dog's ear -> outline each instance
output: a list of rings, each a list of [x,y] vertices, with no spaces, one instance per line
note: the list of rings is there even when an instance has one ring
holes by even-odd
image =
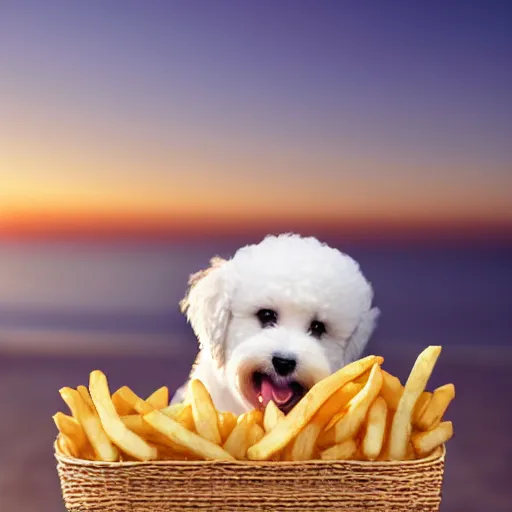
[[[215,257],[210,261],[211,266],[190,276],[188,293],[180,303],[181,310],[187,317],[199,341],[200,347],[210,350],[213,361],[220,367],[223,366],[225,357],[224,350],[226,333],[230,318],[231,283],[228,277],[228,269],[225,260],[219,257]]]
[[[348,340],[345,351],[345,359],[347,364],[360,358],[364,350],[369,339],[375,328],[377,320],[380,314],[380,310],[377,308],[373,308],[363,314],[358,325]]]

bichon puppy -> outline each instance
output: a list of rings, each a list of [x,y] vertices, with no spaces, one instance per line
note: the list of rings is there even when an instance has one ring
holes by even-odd
[[[263,409],[271,399],[286,414],[314,384],[360,356],[374,328],[379,311],[372,307],[373,290],[353,259],[311,237],[305,238],[291,233],[277,236],[268,236],[261,243],[240,248],[230,260],[212,259],[210,268],[192,275],[189,282],[190,287],[181,305],[199,341],[200,349],[189,379],[200,379],[209,391],[217,409],[238,414],[256,408]],[[173,403],[184,400],[188,388],[186,384],[173,396]]]

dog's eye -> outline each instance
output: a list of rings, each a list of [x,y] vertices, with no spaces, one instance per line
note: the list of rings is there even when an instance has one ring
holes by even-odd
[[[262,327],[264,328],[273,326],[277,323],[278,315],[274,310],[268,309],[260,309],[256,315],[258,318]]]
[[[321,338],[324,333],[325,335],[326,331],[325,323],[315,320],[311,322],[309,329],[309,333],[313,336],[317,338]]]

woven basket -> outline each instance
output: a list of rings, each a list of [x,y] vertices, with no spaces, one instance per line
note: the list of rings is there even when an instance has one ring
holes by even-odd
[[[166,512],[177,511],[184,512],[201,510],[234,512],[277,511],[315,512],[350,511],[412,511],[433,512],[439,510],[444,470],[445,447],[427,458],[400,462],[332,461],[280,462],[171,461],[106,463],[74,459],[65,456],[56,449],[57,466],[65,505],[69,512],[101,511],[106,512]]]

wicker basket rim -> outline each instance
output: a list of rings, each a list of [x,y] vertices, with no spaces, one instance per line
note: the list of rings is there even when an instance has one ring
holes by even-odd
[[[112,462],[100,461],[94,461],[83,459],[71,458],[60,452],[56,440],[54,446],[54,455],[59,462],[81,466],[110,468],[154,466],[174,467],[179,466],[207,466],[238,465],[246,467],[255,467],[268,466],[272,467],[293,466],[327,466],[341,463],[348,466],[402,466],[406,465],[413,466],[444,459],[446,454],[446,447],[443,445],[428,456],[423,458],[417,459],[398,461],[373,461],[351,460],[339,460],[333,461],[316,459],[305,461],[251,461],[229,460],[199,460],[195,461],[169,460],[135,461]]]

